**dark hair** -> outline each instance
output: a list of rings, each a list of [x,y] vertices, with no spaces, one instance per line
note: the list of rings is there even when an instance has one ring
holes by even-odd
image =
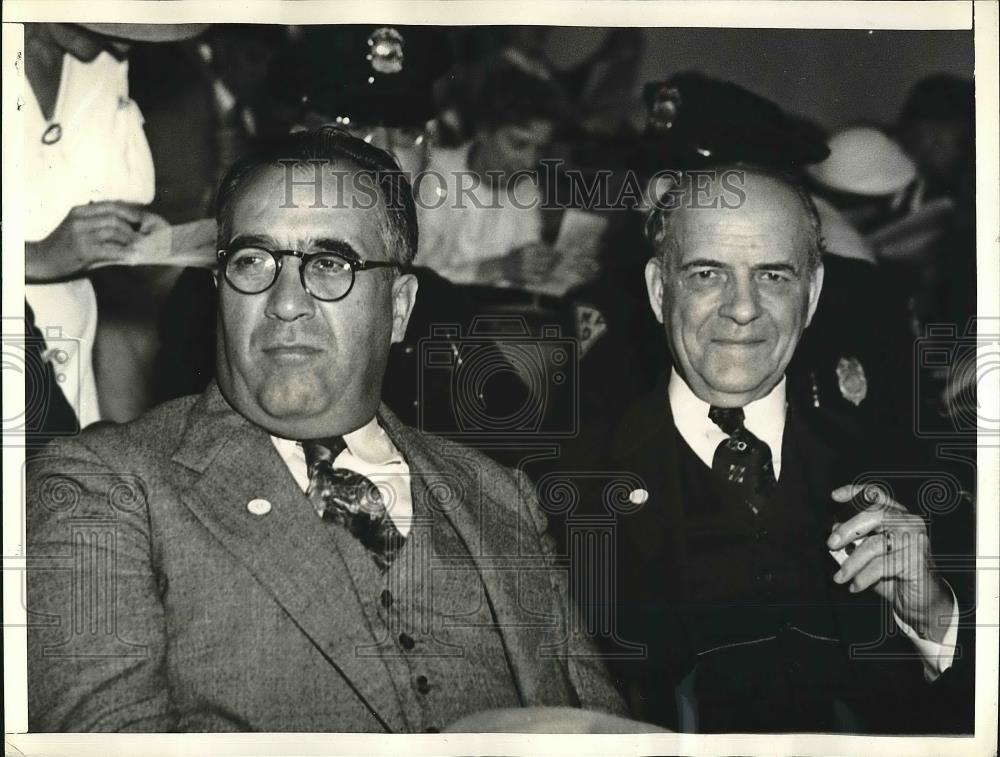
[[[220,184],[215,205],[218,234],[217,240],[220,248],[228,244],[231,227],[233,205],[241,188],[260,168],[323,163],[346,163],[358,169],[356,175],[366,175],[378,187],[382,200],[385,221],[382,231],[389,256],[404,268],[410,265],[416,253],[418,242],[417,218],[411,186],[398,164],[390,154],[336,127],[324,126],[314,130],[294,132],[266,143],[237,161],[227,172]]]
[[[488,131],[503,126],[522,123],[535,119],[549,121],[559,125],[568,119],[570,114],[569,101],[562,85],[558,82],[547,64],[516,50],[507,50],[483,73],[471,102],[471,111],[468,115],[475,131]]]
[[[901,128],[920,120],[939,121],[962,121],[972,125],[975,120],[975,83],[970,79],[942,73],[928,76],[918,82],[910,89],[900,113],[899,124]]]
[[[712,170],[717,177],[727,172],[739,172],[769,178],[786,187],[796,195],[809,225],[811,232],[809,242],[807,263],[811,273],[822,263],[822,255],[826,250],[821,231],[821,224],[817,208],[805,185],[793,175],[776,168],[738,162],[714,166]],[[674,248],[673,226],[678,210],[687,205],[693,188],[702,186],[691,172],[677,172],[677,178],[682,190],[677,191],[676,184],[663,197],[657,198],[656,205],[647,216],[645,228],[646,237],[662,260]],[[704,176],[705,169],[695,172]]]

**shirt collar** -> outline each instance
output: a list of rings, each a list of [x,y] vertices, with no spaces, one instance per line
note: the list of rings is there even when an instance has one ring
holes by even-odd
[[[367,463],[374,465],[386,465],[404,462],[403,457],[379,423],[374,415],[369,422],[357,429],[343,436],[348,451],[354,456]],[[301,442],[278,437],[272,435],[271,440],[283,457],[297,448],[301,450]]]
[[[686,382],[672,368],[668,386],[668,395],[675,426],[686,443],[706,465],[711,466],[716,447],[727,436],[708,416],[710,405],[695,395]],[[786,415],[786,382],[785,377],[765,396],[744,406],[746,428],[770,447],[776,477],[780,476],[782,438]]]

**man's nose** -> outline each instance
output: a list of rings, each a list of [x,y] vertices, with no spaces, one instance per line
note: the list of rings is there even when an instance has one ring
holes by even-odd
[[[760,314],[759,296],[756,288],[749,277],[735,277],[730,283],[726,290],[723,304],[719,311],[722,316],[730,319],[740,324],[747,324],[756,319]]]
[[[286,259],[277,279],[267,293],[268,299],[266,316],[286,321],[292,321],[305,317],[312,317],[315,313],[316,301],[303,287],[299,270],[301,263],[298,259]]]

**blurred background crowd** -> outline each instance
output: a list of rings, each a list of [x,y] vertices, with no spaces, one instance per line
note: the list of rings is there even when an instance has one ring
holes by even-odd
[[[967,336],[976,310],[972,32],[905,32],[513,27],[308,26],[234,25],[153,27],[131,24],[27,24],[25,32],[26,73],[33,95],[26,130],[29,205],[26,313],[42,366],[29,377],[29,425],[40,439],[99,421],[126,422],[161,401],[202,390],[214,375],[214,232],[186,237],[193,223],[213,218],[215,185],[233,160],[259,141],[294,130],[333,122],[390,151],[418,182],[420,295],[405,344],[395,345],[384,400],[405,420],[433,432],[460,437],[507,463],[525,462],[528,447],[575,446],[574,464],[584,464],[589,441],[605,433],[630,398],[651,386],[664,368],[663,332],[650,314],[641,271],[652,250],[644,236],[645,213],[671,184],[671,173],[739,161],[781,168],[805,182],[823,218],[826,280],[819,311],[789,371],[789,389],[805,407],[828,408],[906,430],[954,427],[975,403],[970,372],[920,357],[929,326],[951,346]],[[169,248],[155,261],[148,250],[158,238]]]

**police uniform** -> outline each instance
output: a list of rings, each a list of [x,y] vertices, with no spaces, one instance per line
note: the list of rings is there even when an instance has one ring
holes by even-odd
[[[788,416],[783,432],[784,471],[760,518],[720,506],[710,468],[697,458],[676,429],[665,386],[671,360],[664,330],[651,314],[642,271],[653,247],[635,245],[639,217],[608,245],[610,250],[634,249],[638,254],[574,296],[580,301],[599,303],[608,330],[589,350],[581,365],[582,437],[565,448],[560,470],[542,472],[539,489],[544,506],[548,487],[560,476],[569,477],[577,494],[576,507],[550,507],[552,529],[577,573],[577,599],[607,654],[636,717],[684,731],[962,732],[971,729],[970,629],[963,627],[965,659],[929,684],[907,642],[897,634],[878,647],[883,619],[881,600],[870,591],[854,597],[830,578],[837,567],[823,545],[838,514],[831,507],[830,492],[875,465],[894,471],[913,461],[893,434],[892,441],[863,447],[858,440],[873,440],[876,423],[902,414],[910,364],[898,356],[907,349],[904,306],[885,297],[876,268],[864,262],[831,257],[818,310],[786,373]],[[637,160],[647,170],[704,168],[741,161],[793,172],[827,154],[820,134],[744,89],[695,74],[685,74],[645,87],[651,125]],[[604,527],[610,548],[581,551],[580,523]],[[613,576],[611,588],[586,592],[587,575]],[[851,650],[876,647],[890,659],[858,661]],[[960,520],[950,533],[971,535],[967,499]],[[970,554],[958,535],[943,548],[951,554]],[[969,606],[966,592],[958,604]]]
[[[906,303],[888,276],[869,263],[826,255],[824,285],[817,312],[788,369],[789,392],[807,413],[823,409],[844,416],[909,431],[912,427],[912,343]],[[631,169],[648,176],[663,170],[710,169],[717,165],[745,162],[799,174],[804,166],[823,160],[829,153],[821,127],[785,113],[776,104],[741,87],[693,72],[685,72],[644,87],[648,126],[630,160]],[[579,368],[583,438],[566,451],[572,461],[592,459],[588,448],[607,436],[631,399],[650,389],[669,366],[669,355],[663,331],[650,312],[643,271],[655,251],[643,234],[644,216],[637,211],[616,212],[603,241],[602,275],[568,294],[575,307],[596,310],[602,334],[590,343]]]

